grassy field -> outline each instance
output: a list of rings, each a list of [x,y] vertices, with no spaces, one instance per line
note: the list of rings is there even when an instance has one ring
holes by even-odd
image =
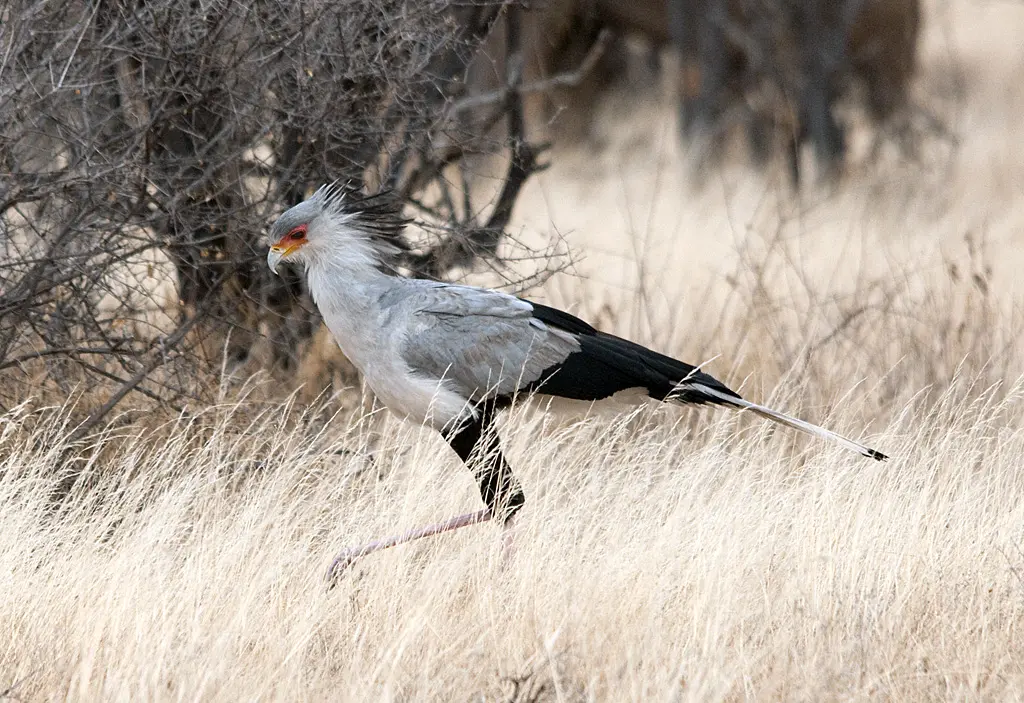
[[[509,555],[503,555],[497,529],[487,525],[366,557],[332,590],[325,589],[323,571],[339,548],[479,507],[474,481],[437,436],[379,412],[338,412],[336,398],[313,410],[265,400],[258,377],[191,419],[112,427],[92,438],[95,459],[60,512],[50,500],[68,468],[59,466],[67,412],[32,401],[0,421],[0,700],[839,700],[1024,699],[1024,496],[1024,359],[1021,320],[1024,208],[1023,4],[963,2],[930,4],[918,99],[954,128],[959,144],[931,136],[913,164],[889,152],[870,162],[861,147],[840,193],[807,192],[799,202],[778,181],[730,164],[698,190],[684,184],[669,102],[651,85],[641,97],[614,95],[600,108],[594,142],[560,150],[520,204],[516,221],[525,240],[562,236],[581,260],[535,293],[621,333],[698,363],[746,394],[858,438],[893,456],[883,465],[732,413],[651,405],[550,413],[523,406],[505,420],[501,434],[529,496]]]

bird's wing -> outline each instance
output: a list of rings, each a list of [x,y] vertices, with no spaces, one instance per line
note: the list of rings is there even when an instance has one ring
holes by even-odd
[[[886,455],[818,426],[746,400],[714,378],[695,367],[623,339],[599,331],[570,314],[490,290],[423,282],[409,298],[412,323],[408,325],[402,350],[404,359],[415,372],[453,383],[458,391],[473,402],[508,395],[521,390],[583,400],[599,400],[626,389],[640,388],[656,399],[698,404],[710,403],[749,411],[803,432],[829,439],[872,459],[884,460]]]
[[[410,324],[401,346],[402,358],[414,372],[433,378],[442,378],[465,396],[475,401],[510,395],[540,379],[546,370],[555,367],[571,354],[579,350],[579,343],[573,334],[549,326],[532,316],[533,307],[530,303],[496,291],[462,286],[422,282],[410,300]]]

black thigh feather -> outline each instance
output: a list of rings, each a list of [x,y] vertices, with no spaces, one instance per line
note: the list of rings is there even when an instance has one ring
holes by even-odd
[[[525,496],[520,482],[514,475],[501,450],[499,438],[493,424],[496,414],[503,406],[501,402],[489,401],[478,406],[476,419],[461,426],[453,432],[446,433],[446,438],[450,445],[475,476],[483,500],[495,519],[504,522],[510,519],[525,503]]]

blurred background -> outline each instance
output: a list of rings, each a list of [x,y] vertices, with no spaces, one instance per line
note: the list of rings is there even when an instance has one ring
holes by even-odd
[[[67,0],[0,1],[0,668],[0,698],[90,700],[918,700],[1018,700],[1024,697],[1024,477],[1023,270],[1024,260],[1024,1],[1014,0]],[[490,285],[563,307],[596,324],[703,367],[742,394],[873,445],[893,457],[881,464],[736,414],[654,404],[571,417],[520,405],[500,420],[502,446],[529,494],[512,551],[487,526],[374,554],[329,592],[321,574],[339,549],[478,506],[479,489],[436,433],[380,411],[321,323],[298,270],[267,271],[267,229],[281,212],[332,180],[367,194],[390,188],[413,221],[399,239],[401,274]]]
[[[255,3],[160,0],[47,4],[13,0],[0,11],[0,403],[5,410],[25,400],[66,403],[82,417],[76,439],[115,416],[128,423],[153,406],[179,412],[257,384],[264,397],[298,396],[353,408],[371,401],[321,325],[297,270],[275,279],[265,268],[266,230],[277,214],[335,179],[356,191],[394,190],[415,220],[402,241],[404,274],[500,286],[566,307],[610,330],[710,367],[719,377],[767,398],[783,378],[799,374],[819,389],[804,401],[826,405],[866,378],[881,406],[943,389],[965,369],[987,384],[1019,376],[1020,228],[1024,218],[1024,160],[1019,153],[1024,103],[1024,4],[1010,0],[543,0],[458,3],[451,0]]]

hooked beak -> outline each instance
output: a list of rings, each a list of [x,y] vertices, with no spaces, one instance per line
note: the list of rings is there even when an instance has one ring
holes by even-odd
[[[277,268],[280,262],[300,247],[297,245],[283,246],[279,243],[272,246],[268,252],[267,261],[268,266],[274,275],[278,274]]]

